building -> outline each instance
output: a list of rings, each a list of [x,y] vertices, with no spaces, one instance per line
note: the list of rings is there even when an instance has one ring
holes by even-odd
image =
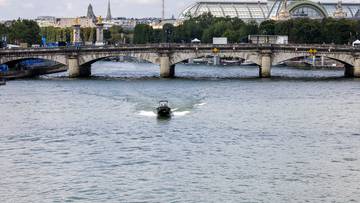
[[[40,27],[46,27],[55,26],[57,18],[56,20],[56,17],[50,16],[41,16],[37,18],[36,21]]]
[[[216,17],[227,17],[236,18],[234,17],[240,18],[246,21],[253,20],[259,21],[263,21],[267,19],[269,11],[268,3],[265,1],[245,1],[247,2],[241,1],[200,1],[193,4],[187,8],[180,14],[179,19],[185,19],[190,16],[194,17],[199,16],[205,13],[210,13]]]
[[[39,26],[42,27],[55,27],[64,28],[71,27],[73,26],[76,19],[77,19],[81,27],[96,27],[96,22],[94,22],[92,18],[82,17],[78,18],[59,18],[48,16],[42,16],[44,17],[39,17],[36,19],[35,19]]]
[[[105,19],[103,22],[105,30],[113,26],[120,26],[127,30],[131,30],[134,29],[136,25],[141,24],[146,24],[151,26],[155,29],[162,29],[163,25],[168,23],[172,24],[176,26],[179,22],[175,18],[162,20],[159,18],[129,18],[121,17],[113,18],[111,10],[111,5],[110,0],[108,0],[107,9],[107,14]],[[86,16],[75,18],[59,18],[52,16],[41,16],[35,19],[40,27],[57,27],[62,28],[73,27],[75,20],[82,27],[89,27],[93,28],[96,27],[97,17],[94,12],[91,4],[88,5]]]
[[[342,18],[356,18],[359,14],[360,2],[357,2],[349,0],[345,2],[330,0],[322,0],[318,1],[314,0],[261,0],[243,0],[237,1],[231,0],[233,1],[199,1],[186,8],[179,16],[180,19],[185,19],[190,16],[195,17],[208,12],[217,17],[236,17],[248,22],[252,20],[259,22],[270,19],[277,20],[306,17],[314,19],[319,19],[327,17]]]
[[[97,17],[94,12],[91,4],[90,3],[87,9],[87,15],[82,17],[74,18],[58,18],[51,16],[41,16],[36,19],[35,19],[39,26],[42,27],[56,27],[63,28],[72,27],[74,24],[75,20],[78,21],[78,22],[81,27],[92,27],[92,28],[96,27]],[[110,5],[110,2],[109,0],[108,9],[108,15],[110,14],[110,18],[112,13],[109,13]]]
[[[181,23],[181,21],[177,20],[175,18],[171,19],[157,20],[156,20],[148,24],[154,29],[163,29],[163,26],[167,24],[170,24],[176,27],[177,25],[178,27]]]

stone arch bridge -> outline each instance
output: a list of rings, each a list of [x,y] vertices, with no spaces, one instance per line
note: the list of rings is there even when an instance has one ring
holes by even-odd
[[[246,60],[251,61],[259,66],[259,77],[271,77],[271,67],[289,59],[314,55],[333,59],[345,64],[345,75],[352,77],[360,77],[360,49],[350,46],[320,45],[298,45],[294,44],[284,45],[276,45],[268,44],[264,45],[248,44],[231,44],[223,45],[201,44],[150,44],[148,45],[124,45],[120,46],[82,47],[50,48],[10,49],[6,49],[0,50],[0,64],[8,64],[20,60],[32,58],[37,58],[51,60],[68,66],[69,77],[86,77],[91,75],[91,64],[103,59],[116,56],[128,56],[151,62],[160,66],[160,73],[161,77],[169,78],[175,76],[175,65],[189,59],[211,56],[240,58]],[[316,53],[309,53],[311,49],[316,51]]]

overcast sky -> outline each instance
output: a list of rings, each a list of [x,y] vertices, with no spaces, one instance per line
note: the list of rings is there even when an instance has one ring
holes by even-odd
[[[88,3],[92,4],[96,15],[106,16],[107,6],[107,0],[0,0],[0,20],[6,20],[19,18],[35,18],[39,16],[73,17],[86,15]],[[111,0],[112,10],[113,17],[161,17],[161,0]],[[196,0],[166,0],[166,16],[170,18],[173,13],[176,17],[184,8]]]

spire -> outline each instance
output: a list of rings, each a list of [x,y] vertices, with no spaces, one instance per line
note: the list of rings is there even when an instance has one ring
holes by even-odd
[[[110,0],[108,0],[108,7],[106,19],[107,21],[111,21],[112,19],[111,9]]]
[[[87,14],[87,18],[90,18],[94,20],[92,21],[96,21],[96,15],[94,13],[93,8],[91,4],[89,4]]]

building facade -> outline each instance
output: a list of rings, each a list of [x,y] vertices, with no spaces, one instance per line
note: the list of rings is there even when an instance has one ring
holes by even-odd
[[[85,16],[74,18],[58,18],[51,16],[42,16],[37,18],[36,21],[40,27],[59,27],[61,28],[72,27],[75,21],[76,20],[82,28],[83,27],[89,27],[94,28],[96,27],[97,17],[94,12],[91,4],[90,3],[87,9],[87,15]],[[110,1],[108,1],[108,5],[106,21],[104,24],[112,26],[114,24],[110,23],[112,22],[111,8]]]
[[[262,0],[236,1],[232,0],[233,1],[199,1],[186,8],[179,16],[180,19],[185,19],[190,16],[195,17],[205,13],[210,13],[217,17],[236,17],[246,21],[251,21],[251,20],[259,22],[270,19],[276,20],[280,20],[284,18],[298,18],[305,17],[315,19],[319,19],[327,17],[342,18],[358,18],[359,16],[360,2],[350,1],[345,2],[324,0],[317,1],[303,0]]]

